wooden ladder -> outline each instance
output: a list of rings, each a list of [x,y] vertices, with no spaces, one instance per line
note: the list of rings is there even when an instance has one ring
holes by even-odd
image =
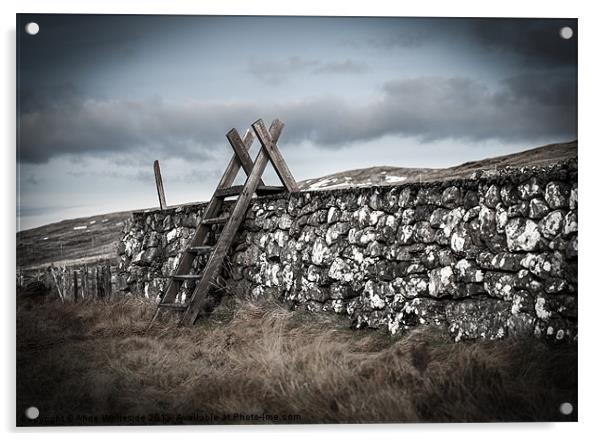
[[[226,134],[234,153],[218,185],[188,246],[184,251],[150,323],[149,328],[163,309],[183,312],[180,324],[193,324],[206,303],[209,292],[219,275],[224,260],[230,249],[236,233],[243,221],[254,194],[261,195],[277,193],[282,191],[297,192],[298,187],[277,146],[284,124],[277,119],[273,120],[269,132],[261,119],[252,124],[252,129],[248,130],[242,139],[234,128]],[[261,178],[269,160],[284,186],[266,186]],[[196,281],[196,285],[188,303],[176,303],[176,299],[185,281]],[[210,254],[209,258],[201,274],[190,274],[197,255]],[[237,200],[229,216],[224,215],[222,211],[224,199],[236,195]],[[214,225],[224,225],[215,245],[207,245],[209,235]],[[254,163],[250,157],[248,151],[256,137],[260,140],[261,148]],[[243,186],[231,186],[242,166],[247,177]]]

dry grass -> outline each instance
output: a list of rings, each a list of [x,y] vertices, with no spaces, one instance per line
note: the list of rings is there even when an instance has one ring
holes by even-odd
[[[17,374],[18,424],[31,424],[20,415],[30,404],[38,407],[46,423],[57,424],[136,422],[103,419],[103,415],[145,416],[143,423],[242,423],[236,414],[278,416],[279,422],[312,423],[488,421],[540,421],[576,419],[576,414],[562,418],[557,407],[566,400],[576,404],[577,347],[567,345],[551,347],[534,340],[453,344],[436,329],[425,329],[394,340],[381,332],[348,330],[348,322],[341,317],[288,310],[278,303],[231,302],[194,328],[177,328],[173,323],[162,321],[145,334],[145,328],[152,313],[152,306],[141,300],[130,299],[122,302],[73,304],[21,302],[18,308]]]

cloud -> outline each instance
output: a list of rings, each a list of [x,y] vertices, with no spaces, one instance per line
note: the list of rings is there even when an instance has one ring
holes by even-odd
[[[320,62],[316,60],[308,60],[295,56],[282,60],[262,60],[264,61],[251,60],[248,70],[253,76],[266,83],[273,85],[278,85],[283,83],[291,74],[296,73],[320,66]]]
[[[517,56],[526,61],[532,66],[577,66],[577,19],[479,19],[477,20],[467,20],[468,30],[477,43],[487,50],[492,50],[502,55],[510,55]],[[570,26],[574,32],[574,36],[569,40],[561,39],[560,34],[560,29],[565,26]]]
[[[82,100],[76,104],[72,101],[24,114],[20,118],[20,138],[19,157],[22,162],[44,162],[57,155],[89,155],[134,154],[148,156],[158,151],[165,157],[200,159],[212,157],[212,152],[226,145],[224,133],[233,126],[242,130],[260,116],[268,123],[271,118],[280,117],[286,124],[282,143],[292,144],[309,141],[321,148],[337,148],[355,142],[374,140],[387,135],[413,136],[423,141],[449,139],[479,141],[492,139],[528,143],[542,138],[564,140],[576,138],[576,77],[543,72],[507,78],[494,87],[468,77],[421,77],[392,81],[383,85],[381,95],[365,102],[353,102],[333,96],[278,103],[260,102],[227,102],[144,100]]]
[[[19,120],[19,160],[26,162],[44,162],[55,155],[120,154],[135,152],[147,155],[156,152],[164,152],[168,155],[189,157],[197,159],[206,158],[209,154],[207,147],[223,140],[223,133],[218,133],[219,129],[233,123],[247,121],[258,113],[254,104],[242,103],[179,102],[150,99],[137,101],[80,99],[79,101],[60,102],[51,107],[23,114]]]
[[[381,22],[379,28],[384,34],[363,40],[345,41],[344,45],[355,47],[367,46],[379,49],[424,49],[425,45],[434,46],[451,44],[467,52],[476,51],[492,52],[501,57],[508,58],[516,58],[522,62],[528,61],[529,66],[543,67],[576,66],[577,60],[577,33],[578,28],[576,19],[535,19],[501,18],[414,18],[410,19],[392,19]],[[565,26],[570,26],[574,32],[573,38],[566,40],[560,37],[559,30]]]
[[[358,62],[349,59],[343,60],[345,61],[324,63],[319,66],[312,71],[316,74],[360,74],[368,71],[368,67],[366,63],[362,63]]]
[[[376,48],[384,49],[399,48],[410,48],[414,49],[423,46],[428,39],[429,38],[427,32],[416,29],[403,32],[398,32],[388,36],[384,36],[380,38],[372,38],[367,41],[367,45]]]
[[[261,81],[273,86],[281,85],[291,76],[302,73],[308,72],[315,75],[332,74],[360,74],[368,71],[368,66],[364,63],[348,59],[341,61],[324,62],[317,60],[306,59],[295,56],[280,60],[262,60],[264,61],[251,60],[248,68],[248,72]]]

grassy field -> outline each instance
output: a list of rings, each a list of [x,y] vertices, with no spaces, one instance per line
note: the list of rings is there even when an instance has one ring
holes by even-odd
[[[16,240],[17,244],[17,267],[26,267],[46,266],[50,263],[96,261],[103,259],[117,259],[116,250],[126,220],[130,216],[130,212],[119,212],[82,218],[66,220],[32,229],[18,232]]]
[[[576,412],[567,418],[559,413],[559,405],[566,400],[576,405],[577,348],[570,345],[549,346],[537,340],[453,343],[437,329],[424,329],[396,339],[378,331],[349,331],[347,321],[336,316],[289,310],[277,303],[227,302],[212,316],[194,327],[178,328],[172,320],[161,320],[145,334],[145,328],[153,311],[152,305],[138,298],[112,303],[62,304],[56,301],[37,302],[20,300],[17,313],[17,424],[33,424],[22,415],[27,406],[40,408],[39,420],[49,424],[272,423],[335,423],[576,420]]]

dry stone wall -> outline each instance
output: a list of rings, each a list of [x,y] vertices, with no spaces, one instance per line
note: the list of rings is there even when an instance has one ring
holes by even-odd
[[[353,327],[387,328],[391,333],[399,333],[421,324],[434,324],[446,327],[456,340],[480,338],[490,339],[533,334],[556,341],[574,340],[577,335],[577,266],[578,232],[577,161],[571,160],[554,166],[508,169],[479,173],[463,180],[302,193],[259,198],[254,201],[234,245],[224,272],[224,286],[231,295],[272,296],[300,307],[348,315]],[[117,285],[121,291],[158,298],[200,219],[204,208],[203,204],[182,206],[174,209],[134,213],[126,228],[118,251],[121,259]],[[181,294],[181,302],[190,294],[191,287],[186,287]]]

